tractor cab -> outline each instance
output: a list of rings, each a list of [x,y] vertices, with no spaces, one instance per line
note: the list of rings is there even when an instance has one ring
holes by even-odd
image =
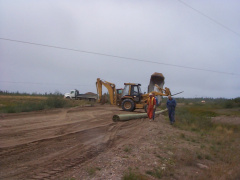
[[[141,99],[142,92],[141,91],[141,87],[140,89],[141,84],[129,83],[124,83],[125,86],[122,94],[122,98],[131,97],[132,97],[135,102],[139,102]]]
[[[142,92],[141,89],[141,84],[129,83],[124,83],[125,86],[124,87],[121,99],[122,101],[121,106],[122,104],[122,109],[126,111],[133,111],[135,109],[135,105],[136,103],[140,103],[141,99]]]

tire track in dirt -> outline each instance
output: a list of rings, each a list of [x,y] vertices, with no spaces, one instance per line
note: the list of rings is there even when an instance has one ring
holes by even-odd
[[[60,125],[53,126],[49,129],[41,127],[41,128],[36,127],[30,130],[26,128],[22,131],[28,136],[30,136],[26,132],[35,130],[34,136],[35,140],[20,144],[16,140],[15,145],[0,148],[0,162],[1,166],[0,175],[0,179],[57,179],[61,178],[63,173],[92,159],[101,153],[108,150],[110,147],[114,145],[115,141],[119,138],[118,133],[123,125],[129,122],[117,123],[113,123],[111,119],[113,114],[116,109],[106,110],[100,108],[93,111],[84,111],[80,112],[66,111],[62,111],[56,116],[60,117]],[[60,135],[54,136],[49,135],[45,138],[38,139],[38,133],[40,138],[42,133],[47,132],[54,129],[55,134],[58,131]],[[62,121],[72,120],[76,120],[76,118],[82,118],[80,122],[75,122],[70,124],[64,125],[61,124]],[[5,138],[9,137],[5,133]],[[15,139],[19,141],[19,138]]]
[[[106,126],[98,127],[67,135],[51,139],[43,140],[36,142],[27,144],[17,148],[19,150],[12,153],[12,155],[9,151],[6,155],[1,153],[1,156],[10,156],[12,157],[14,153],[18,156],[23,153],[23,157],[27,157],[25,154],[30,152],[33,153],[25,164],[25,167],[16,167],[19,171],[15,171],[12,175],[7,173],[6,176],[2,176],[3,179],[7,178],[16,179],[20,179],[24,178],[31,179],[53,179],[60,178],[63,173],[92,159],[105,151],[110,151],[112,146],[113,148],[116,144],[118,147],[120,142],[125,143],[131,136],[135,136],[141,133],[139,126],[143,123],[136,123],[137,121],[134,122],[112,123]],[[69,142],[70,147],[65,149],[64,148],[58,149],[54,152],[49,155],[42,154],[43,158],[36,155],[42,151],[44,147],[49,144],[53,144],[58,141],[63,143],[59,146],[63,147],[66,142],[71,140],[72,138],[72,142]],[[129,129],[129,131],[126,135],[122,136],[117,135],[122,130],[127,131],[125,130]],[[38,158],[39,161],[31,160],[30,159]],[[136,131],[132,130],[134,129],[139,129]],[[73,147],[72,144],[76,144]],[[10,168],[13,169],[12,165]],[[23,160],[27,161],[27,159]]]
[[[139,134],[140,132],[141,123],[134,121],[114,123],[111,119],[114,112],[123,113],[127,112],[119,112],[119,109],[110,107],[109,109],[101,108],[97,108],[78,111],[77,109],[63,110],[54,115],[50,114],[49,117],[49,121],[53,120],[54,121],[43,125],[40,118],[37,124],[41,124],[41,127],[34,126],[34,118],[29,117],[24,121],[30,123],[25,130],[20,123],[22,136],[16,138],[14,142],[9,144],[4,147],[0,148],[0,162],[1,166],[0,175],[0,179],[61,179],[62,175],[71,170],[80,166],[101,154],[101,153],[109,150],[120,142],[126,141],[130,136]],[[18,127],[8,126],[10,125],[19,119],[14,120],[10,120],[8,125],[6,120],[5,124],[8,130],[13,129]],[[9,133],[5,130],[5,139],[7,139],[11,134],[18,133],[18,131]],[[43,123],[46,123],[47,115],[43,116]],[[22,137],[23,141],[21,143],[20,141]],[[50,126],[46,128],[47,125],[51,125]],[[28,139],[30,135],[30,140]]]
[[[35,124],[34,126],[30,126],[34,123],[35,119],[36,118],[32,118],[25,123],[25,128],[24,125],[20,125],[20,127],[15,125],[11,127],[3,128],[1,129],[0,136],[1,143],[0,146],[1,148],[19,145],[36,141],[43,139],[58,137],[58,136],[76,132],[86,129],[90,127],[95,127],[111,123],[111,120],[109,123],[109,119],[105,120],[100,116],[107,114],[100,111],[99,114],[100,114],[98,118],[96,118],[96,113],[92,113],[91,111],[71,113],[68,118],[66,110],[54,116],[51,115],[47,123],[44,121],[49,118],[45,117],[41,125]],[[106,112],[109,114],[112,112]],[[16,123],[14,121],[12,124]]]
[[[118,150],[122,148],[122,146],[132,144],[134,140],[134,144],[135,143],[141,138],[143,138],[142,132],[144,127],[150,122],[143,119],[139,119],[130,121],[122,122],[118,122],[111,125],[109,125],[108,131],[106,136],[105,137],[105,141],[107,141],[107,146],[100,153],[84,162],[82,164],[78,165],[71,169],[68,169],[68,171],[65,171],[65,176],[61,177],[62,176],[58,176],[58,179],[63,179],[63,180],[72,176],[73,175],[75,170],[84,174],[84,172],[81,172],[87,167],[91,167],[94,162],[99,160],[99,156],[101,156],[105,154],[111,154],[116,151],[120,151]]]
[[[86,159],[90,158],[99,151],[101,151],[105,145],[97,142],[103,137],[103,133],[107,130],[108,125],[105,126],[94,128],[71,134],[50,139],[41,140],[36,142],[31,143],[17,146],[9,149],[5,152],[1,150],[0,159],[1,166],[5,168],[5,170],[9,169],[9,171],[5,171],[6,174],[1,173],[1,177],[6,179],[11,178],[11,179],[32,178],[34,174],[38,175],[39,170],[41,174],[42,170],[46,175],[46,171],[60,169],[56,172],[61,172],[66,169],[80,163],[84,162]],[[20,164],[16,162],[20,160]],[[17,169],[13,171],[10,169]],[[94,135],[98,133],[98,136]],[[9,167],[8,164],[12,164]],[[11,162],[15,161],[16,163]],[[21,165],[24,164],[24,167]]]
[[[116,140],[116,134],[123,124],[111,123],[113,124],[107,125],[105,130],[106,130],[105,134],[103,138],[99,138],[99,136],[95,138],[95,144],[93,140],[86,142],[87,145],[82,148],[84,148],[84,152],[81,156],[74,159],[65,158],[59,161],[64,164],[61,168],[56,168],[52,170],[48,171],[45,170],[41,172],[34,176],[32,177],[35,179],[40,179],[44,178],[49,179],[61,179],[62,175],[62,173],[72,169],[73,168],[77,166],[81,166],[84,163],[98,156],[99,154],[109,150],[109,148],[113,145],[114,141],[115,138]],[[74,151],[79,151],[75,149]],[[96,140],[98,141],[96,144]],[[63,154],[66,155],[66,153]]]

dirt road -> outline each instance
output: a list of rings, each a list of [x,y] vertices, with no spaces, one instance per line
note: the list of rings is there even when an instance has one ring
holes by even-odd
[[[81,165],[96,157],[101,153],[107,151],[122,141],[124,145],[130,137],[138,137],[141,133],[142,128],[144,128],[144,121],[138,121],[114,123],[111,118],[115,114],[126,113],[113,106],[98,106],[96,107],[85,107],[37,112],[29,113],[22,113],[10,115],[2,115],[0,123],[0,165],[1,163],[0,179],[61,179],[65,179],[64,175],[68,173],[72,176],[71,171],[76,168],[81,168]]]

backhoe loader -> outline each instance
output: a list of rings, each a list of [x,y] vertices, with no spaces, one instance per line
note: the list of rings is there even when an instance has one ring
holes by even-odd
[[[142,109],[144,108],[146,112],[147,104],[147,100],[149,96],[150,91],[146,94],[141,93],[141,84],[129,83],[124,83],[124,89],[116,89],[115,83],[111,83],[107,81],[102,80],[98,78],[96,83],[98,95],[98,102],[100,102],[102,98],[102,85],[104,85],[108,90],[108,91],[110,98],[110,103],[113,105],[117,105],[126,111],[133,111],[136,109]],[[165,88],[165,89],[162,88],[164,83],[164,76],[160,73],[155,73],[151,76],[150,83],[148,89],[158,97],[171,95],[170,89],[166,87]],[[154,85],[153,85],[153,82],[159,83]],[[156,90],[153,89],[155,88]]]
[[[141,91],[141,87],[140,89],[141,84],[126,83],[124,84],[125,86],[122,94],[121,101],[121,106],[123,110],[128,111],[133,111],[136,109],[145,109],[146,112],[147,108],[147,100],[149,96],[150,93],[155,93],[155,96],[166,96],[171,95],[170,89],[166,87],[165,88],[165,89],[160,88],[157,84],[157,86],[155,85],[158,89],[160,91],[153,91],[146,94],[143,94]]]

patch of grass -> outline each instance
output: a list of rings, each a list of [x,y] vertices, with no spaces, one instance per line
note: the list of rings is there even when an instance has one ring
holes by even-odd
[[[196,162],[200,162],[209,166],[205,173],[199,176],[199,179],[217,179],[221,177],[225,179],[236,179],[240,171],[239,165],[240,163],[240,157],[239,153],[240,148],[239,144],[240,138],[240,125],[217,123],[216,121],[212,122],[212,117],[225,115],[235,117],[240,115],[240,111],[239,107],[240,101],[240,97],[236,100],[216,99],[209,99],[210,102],[203,104],[196,102],[191,102],[179,105],[176,109],[176,122],[173,128],[178,128],[182,130],[190,131],[188,134],[183,132],[178,135],[180,141],[182,139],[188,141],[189,147],[179,150],[177,154],[175,154],[176,166],[190,166],[194,168],[196,167]],[[155,177],[155,170],[151,170],[146,173]],[[196,179],[193,175],[191,179]],[[167,114],[164,118],[168,119]],[[195,145],[199,142],[199,146]]]
[[[147,177],[146,176],[141,174],[138,172],[133,171],[130,167],[127,172],[125,172],[122,178],[122,180],[147,180]]]
[[[200,160],[204,159],[203,158],[203,156],[201,154],[197,154],[197,158]]]
[[[181,107],[176,110],[176,120],[175,127],[186,130],[189,130],[193,132],[204,132],[215,127],[215,124],[213,123],[209,117],[217,116],[216,115],[216,113],[208,110],[209,111],[202,110],[198,107]]]
[[[185,135],[186,134],[182,133],[180,134],[180,138],[185,139]]]
[[[87,167],[87,172],[89,176],[93,176],[97,173],[95,172],[101,170],[101,168],[97,167],[89,167],[88,169]]]
[[[212,160],[212,157],[208,154],[206,154],[204,158],[208,160]]]
[[[160,156],[161,155],[156,155],[156,157],[162,160],[164,160],[164,157]]]
[[[176,162],[177,165],[180,161],[180,163],[185,165],[186,166],[191,166],[195,165],[196,159],[196,154],[189,150],[190,149],[185,148],[180,152],[179,153],[179,154],[174,157],[174,158]]]
[[[236,115],[239,116],[239,109],[236,108],[236,103],[232,101],[229,102],[223,101],[219,104],[214,105],[214,103],[208,104],[196,104],[181,106],[176,109],[176,119],[175,128],[184,129],[182,130],[190,131],[194,133],[194,138],[192,138],[190,134],[187,138],[183,133],[179,135],[179,138],[187,140],[189,142],[200,143],[200,147],[194,150],[184,149],[184,152],[181,152],[176,155],[176,164],[183,164],[187,166],[195,166],[197,161],[208,160],[214,162],[208,170],[206,171],[207,173],[201,176],[201,179],[209,179],[216,178],[224,176],[225,179],[234,179],[231,177],[236,177],[236,174],[240,169],[238,168],[240,163],[240,156],[237,152],[239,151],[240,129],[240,125],[228,124],[220,124],[211,121],[211,117],[222,115],[226,114],[232,116]],[[223,108],[226,104],[230,107]],[[226,172],[231,172],[229,174]]]
[[[61,97],[57,96],[51,96],[53,97],[49,97],[46,101],[46,105],[51,108],[60,108],[64,107],[64,106],[67,102],[66,100]]]
[[[192,137],[191,142],[196,143],[201,143],[199,141],[194,138],[193,139]]]
[[[156,178],[160,179],[164,177],[169,177],[174,175],[174,170],[172,165],[167,164],[166,166],[159,167],[155,168],[152,170],[147,170],[145,173]]]
[[[150,175],[159,179],[163,178],[162,177],[162,171],[158,169],[154,169],[153,171],[150,170],[146,171],[146,174]]]
[[[145,171],[145,173],[156,178],[160,179],[164,177],[169,177],[174,175],[174,170],[175,170],[174,168],[176,164],[175,156],[171,158],[165,158],[160,156],[156,156],[161,160],[161,165],[157,167],[153,168],[155,169]]]
[[[131,147],[127,146],[124,148],[124,150],[125,152],[130,153],[132,151]]]

